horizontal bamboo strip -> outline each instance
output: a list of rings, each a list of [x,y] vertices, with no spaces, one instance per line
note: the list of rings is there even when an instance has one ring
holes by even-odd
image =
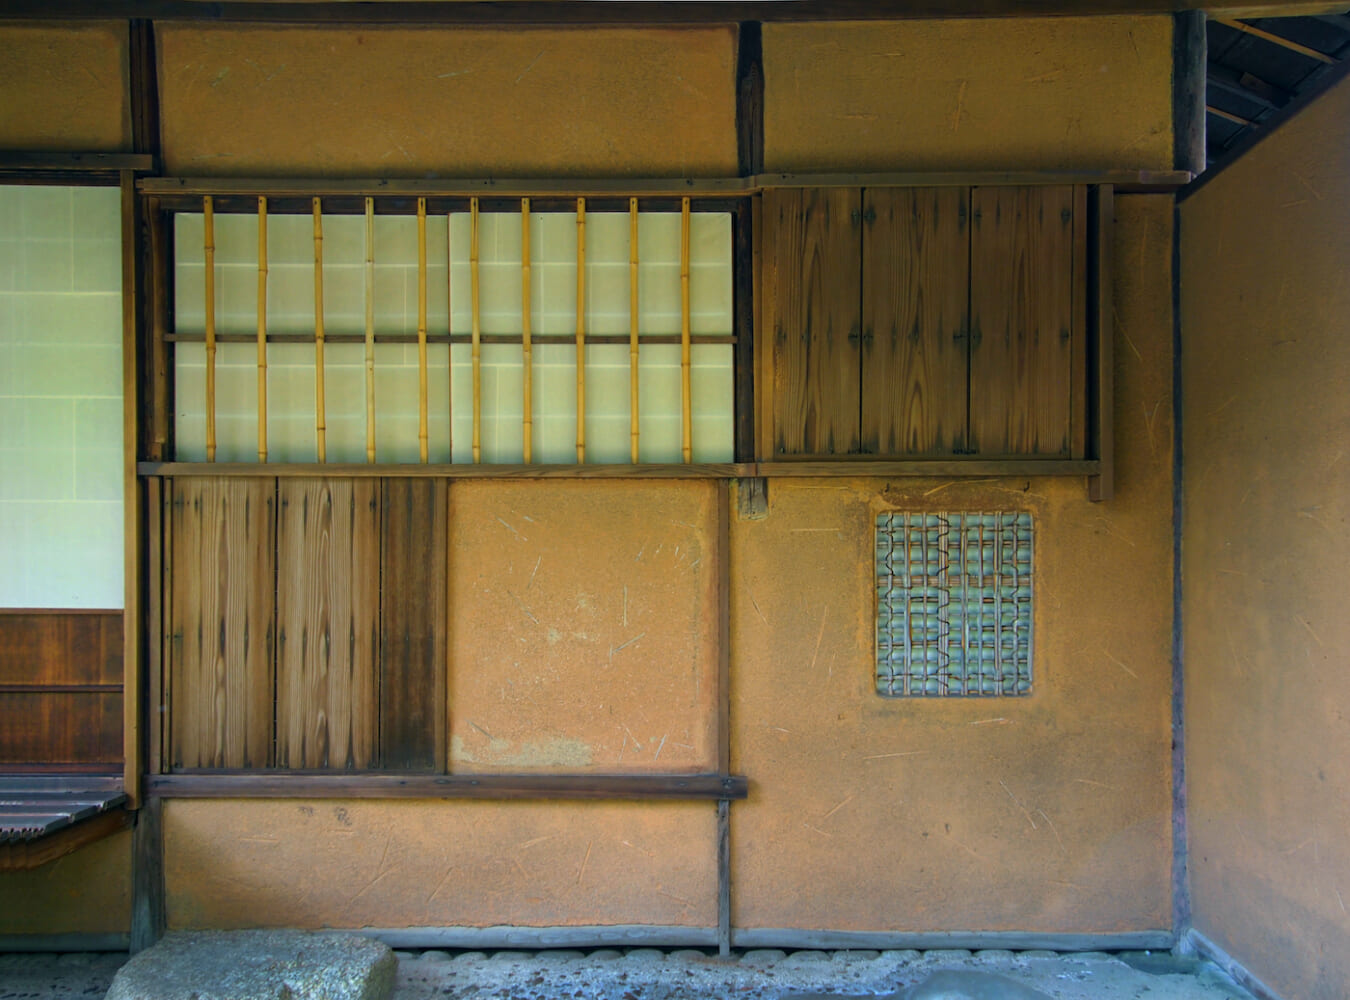
[[[419,370],[419,447],[420,459],[424,464],[429,460],[428,409],[427,309],[427,257],[426,234],[426,198],[418,198],[418,257],[418,348]]]
[[[522,233],[522,342],[523,425],[522,430],[524,463],[529,464],[532,460],[533,419],[532,414],[533,376],[531,319],[532,321],[530,222],[531,214],[529,198],[522,198],[521,203]]]
[[[638,199],[634,196],[630,201],[630,428],[631,441],[630,458],[633,465],[639,461],[639,353],[640,342],[639,325],[639,214]]]
[[[315,351],[316,357],[315,380],[315,397],[316,443],[318,462],[326,463],[326,410],[324,380],[325,371],[324,358],[324,315],[323,292],[322,213],[321,198],[315,197],[312,201],[314,253],[315,325]]]
[[[476,464],[481,461],[481,370],[479,276],[479,221],[478,198],[472,198],[470,204],[470,267],[471,289],[471,350],[473,407],[472,418],[472,461]]]
[[[682,430],[682,455],[684,463],[692,462],[692,412],[690,278],[690,199],[686,196],[682,199],[681,216],[681,262],[680,266],[682,327],[681,338]]]
[[[214,202],[212,196],[203,197],[205,281],[205,341],[206,369],[205,373],[206,417],[206,454],[208,462],[214,462],[216,457],[215,364],[216,358],[215,302]]]
[[[257,360],[258,432],[258,461],[266,464],[268,455],[267,426],[267,311],[268,265],[267,197],[258,197],[258,233]]]
[[[373,464],[376,460],[375,375],[375,261],[374,238],[374,198],[365,198],[366,218],[365,246],[366,250],[365,269],[365,330],[364,337],[365,349],[366,449],[367,461]]]
[[[299,333],[293,334],[269,332],[266,339],[269,344],[288,343],[312,344],[315,340],[313,333]],[[389,333],[376,333],[375,344],[416,344],[418,339],[415,333]],[[690,339],[692,344],[710,344],[733,345],[739,340],[735,335],[707,334],[693,334]],[[663,344],[678,345],[684,340],[680,334],[656,334],[644,333],[638,338],[641,345]],[[574,334],[547,334],[531,333],[531,344],[575,344]],[[629,334],[587,334],[587,344],[629,344],[631,339]],[[452,336],[428,333],[428,344],[467,344],[472,342],[471,334],[457,333]],[[480,344],[523,344],[522,334],[485,334],[480,335]],[[364,333],[330,333],[325,333],[325,342],[329,344],[348,343],[364,343]],[[169,333],[162,338],[167,342],[186,343],[204,343],[204,336],[199,333]],[[216,333],[216,343],[255,343],[255,334]]]
[[[577,237],[577,311],[576,334],[576,397],[577,417],[576,440],[577,462],[583,465],[585,461],[585,210],[586,200],[578,197],[576,209]]]

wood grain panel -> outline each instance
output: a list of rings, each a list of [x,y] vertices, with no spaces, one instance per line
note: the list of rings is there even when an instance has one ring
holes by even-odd
[[[278,483],[277,694],[277,767],[361,769],[375,761],[379,708],[377,663],[380,590],[379,565],[379,483],[374,480],[326,479],[292,479]]]
[[[0,684],[122,684],[122,611],[48,610],[2,610],[0,614]]]
[[[174,572],[171,582],[171,759],[175,768],[243,768],[268,766],[272,760],[275,596],[275,479],[233,480],[186,478],[173,481],[170,535]]]
[[[892,456],[950,455],[966,446],[969,270],[968,188],[945,188],[878,188],[865,191],[862,288],[863,326],[861,437],[864,453]]]
[[[106,691],[54,691],[0,692],[0,766],[15,764],[88,764],[103,763],[120,768],[123,757],[122,732],[122,694],[120,690]]]
[[[831,455],[856,453],[859,447],[859,374],[861,235],[860,190],[851,188],[773,190],[765,193],[767,327],[774,340],[774,449],[777,454]]]
[[[1070,448],[1073,240],[1073,188],[1069,186],[975,188],[972,194],[970,444],[979,455],[1069,455]]]
[[[382,483],[381,554],[382,603],[380,633],[380,744],[382,765],[389,769],[444,770],[445,764],[446,627],[447,623],[446,573],[447,485],[445,480],[387,478]]]

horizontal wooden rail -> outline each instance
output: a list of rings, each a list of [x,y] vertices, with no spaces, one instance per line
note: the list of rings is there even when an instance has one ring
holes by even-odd
[[[1100,473],[1101,462],[1094,460],[1033,459],[920,459],[885,461],[850,460],[828,461],[790,461],[761,463],[544,465],[398,464],[378,465],[325,463],[275,464],[164,462],[145,462],[138,464],[138,474],[148,477],[204,476],[241,477],[304,477],[325,476],[354,478],[541,479],[722,479],[767,477],[944,478],[1040,476],[1091,476]]]
[[[267,333],[266,343],[290,343],[313,344],[316,340],[314,333]],[[428,334],[425,341],[429,344],[472,344],[472,334]],[[387,333],[374,335],[374,343],[416,344],[420,341],[416,333]],[[691,336],[690,342],[695,344],[735,345],[738,339],[735,335],[704,334]],[[546,344],[575,345],[575,335],[532,334],[531,341],[533,345]],[[522,345],[523,337],[519,334],[480,334],[479,343]],[[681,345],[683,335],[678,334],[643,334],[638,343]],[[630,336],[626,334],[588,335],[586,339],[587,344],[630,344]],[[324,340],[326,344],[345,343],[365,343],[365,334],[336,334],[325,331]],[[205,343],[204,333],[166,333],[163,338],[166,342],[187,343]],[[257,335],[241,333],[228,334],[216,333],[215,343],[256,343]]]
[[[162,198],[161,204],[170,209],[190,209],[194,202],[177,203],[171,200],[176,194],[197,200],[204,195],[290,197],[371,197],[389,199],[376,205],[377,211],[416,215],[416,198],[529,198],[619,197],[731,199],[779,188],[850,187],[901,187],[1108,184],[1125,191],[1172,191],[1190,182],[1191,172],[1170,170],[1026,171],[911,172],[803,174],[769,173],[740,178],[667,179],[502,179],[480,180],[425,179],[322,179],[143,177],[137,183],[142,193]],[[256,206],[240,202],[237,211],[256,211]],[[352,205],[348,211],[364,210],[361,206]],[[545,210],[536,202],[533,211]],[[227,203],[221,211],[236,207]]]
[[[147,154],[101,153],[71,152],[67,153],[51,152],[26,152],[9,151],[0,154],[0,170],[115,171],[125,170],[149,171],[154,169],[154,157]]]
[[[0,694],[33,694],[50,693],[54,694],[77,693],[122,693],[123,684],[91,683],[84,684],[76,683],[0,683]]]
[[[740,800],[748,796],[748,781],[744,776],[707,774],[683,775],[640,775],[514,774],[448,775],[371,773],[339,774],[304,771],[271,771],[263,772],[193,772],[149,777],[148,790],[153,796],[187,798],[405,798],[699,800]]]

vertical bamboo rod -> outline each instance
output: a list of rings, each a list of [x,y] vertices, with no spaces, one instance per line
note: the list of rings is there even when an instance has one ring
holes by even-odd
[[[325,343],[323,293],[322,214],[321,199],[315,196],[312,200],[313,219],[315,311],[315,348],[316,434],[317,458],[320,463],[326,462],[326,424],[324,348]]]
[[[521,198],[522,233],[522,326],[523,380],[523,462],[529,464],[532,460],[532,403],[531,260],[530,235],[530,198]]]
[[[258,282],[257,305],[257,385],[258,407],[258,458],[260,463],[266,463],[268,453],[267,430],[267,351],[266,347],[267,327],[268,234],[267,225],[267,198],[260,196],[258,200]]]
[[[682,453],[685,464],[692,462],[692,421],[690,278],[690,198],[685,196],[682,200],[681,240],[681,304],[682,320],[681,343],[682,402]]]
[[[639,232],[638,199],[634,196],[630,201],[630,404],[631,462],[636,465],[639,460],[639,294],[638,290],[639,268],[639,255],[638,242]]]
[[[367,197],[365,201],[365,219],[366,225],[365,244],[365,371],[366,427],[366,455],[368,464],[376,461],[375,389],[375,293],[374,210],[373,198]]]
[[[585,198],[578,198],[576,211],[577,227],[577,303],[576,348],[577,464],[584,464],[585,460],[585,256]]]
[[[481,341],[479,283],[479,200],[475,197],[470,199],[470,266],[471,288],[471,347],[473,408],[472,421],[472,459],[475,464],[481,462]]]
[[[428,373],[427,350],[427,258],[426,235],[426,197],[418,197],[417,209],[418,265],[418,348],[419,370],[419,441],[420,459],[422,463],[428,463]]]
[[[215,363],[216,359],[214,208],[212,196],[205,196],[203,200],[204,226],[205,287],[206,421],[206,449],[207,461],[215,462],[216,452]]]

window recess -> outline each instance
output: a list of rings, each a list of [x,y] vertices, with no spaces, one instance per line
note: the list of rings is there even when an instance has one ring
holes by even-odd
[[[748,201],[739,197],[511,197],[226,194],[149,198],[159,237],[161,357],[171,377],[158,402],[173,413],[161,421],[159,460],[198,463],[540,466],[732,463],[737,453],[737,351],[739,325],[748,325],[748,274],[737,274],[737,240],[748,239]]]
[[[1110,467],[1110,372],[1109,317],[1099,305],[1108,286],[1111,187],[1079,184],[783,189],[764,191],[761,386],[759,457],[769,471],[789,465],[820,472],[822,462],[933,468],[948,476],[970,461],[972,471],[1090,475],[1100,489]]]

